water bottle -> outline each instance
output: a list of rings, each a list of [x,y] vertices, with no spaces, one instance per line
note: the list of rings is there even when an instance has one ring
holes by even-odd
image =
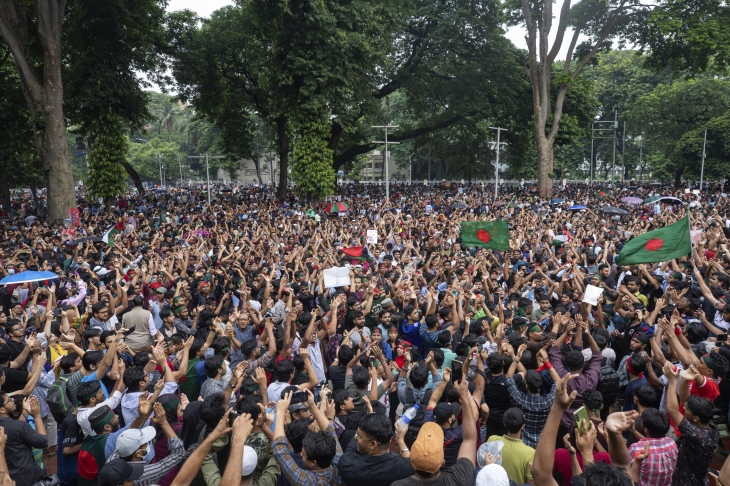
[[[411,420],[416,416],[419,406],[420,405],[416,404],[407,410],[396,423],[396,430],[398,427],[400,423],[403,428],[407,427]]]

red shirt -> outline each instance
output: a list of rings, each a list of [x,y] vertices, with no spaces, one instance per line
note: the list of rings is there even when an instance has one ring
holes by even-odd
[[[694,380],[688,381],[688,386],[690,394],[707,399],[714,403],[714,402],[720,395],[719,387],[713,380],[704,377],[704,383],[699,387]],[[684,414],[684,408],[680,402],[679,406],[681,414]]]

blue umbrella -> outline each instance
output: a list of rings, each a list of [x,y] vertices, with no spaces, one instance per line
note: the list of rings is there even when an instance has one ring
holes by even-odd
[[[581,205],[574,205],[568,208],[569,211],[577,211],[585,209],[587,209],[587,206]]]
[[[556,204],[563,203],[564,201],[564,199],[560,198],[556,198],[552,200],[551,199],[550,204]]]
[[[25,271],[17,274],[10,275],[0,280],[0,285],[19,284],[23,283],[47,280],[58,279],[58,275],[52,272],[46,271]]]

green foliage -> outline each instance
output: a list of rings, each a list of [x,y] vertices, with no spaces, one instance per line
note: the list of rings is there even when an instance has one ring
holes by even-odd
[[[127,139],[123,133],[122,121],[116,117],[107,117],[94,124],[91,128],[95,142],[91,145],[88,156],[89,170],[85,183],[91,195],[97,197],[108,198],[123,194],[126,190],[126,173],[120,162],[124,159],[127,149]]]
[[[325,121],[305,123],[300,129],[301,135],[295,144],[291,176],[296,185],[294,190],[301,195],[305,195],[311,200],[316,201],[321,200],[334,192],[336,175],[332,165],[333,150],[328,147],[327,140],[329,125]]]
[[[187,167],[187,154],[180,151],[180,145],[174,142],[169,142],[161,137],[154,137],[146,143],[135,140],[129,146],[126,156],[127,161],[139,174],[142,179],[159,185],[161,168],[162,164],[164,180],[179,181],[182,168],[183,179],[187,179],[189,175]],[[203,174],[205,169],[203,164]]]

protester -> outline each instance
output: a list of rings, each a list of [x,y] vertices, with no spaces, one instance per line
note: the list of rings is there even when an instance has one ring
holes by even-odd
[[[494,199],[488,185],[444,184],[391,186],[390,201],[377,185],[340,184],[331,200],[313,203],[290,191],[284,201],[275,201],[270,188],[234,186],[214,190],[215,200],[209,207],[199,188],[171,188],[142,196],[129,192],[107,207],[79,192],[80,226],[67,227],[49,223],[28,203],[32,219],[12,215],[0,223],[0,274],[23,278],[38,270],[54,271],[55,277],[0,286],[0,423],[7,441],[1,455],[15,484],[33,486],[59,480],[62,486],[111,485],[392,485],[561,484],[703,485],[727,434],[730,303],[730,207],[720,187],[701,195],[641,184],[616,186],[599,197],[594,186],[569,184],[554,191],[563,201],[538,198],[535,186],[514,186]],[[656,237],[637,250],[644,255],[627,264],[627,252],[645,233],[685,221],[692,232],[690,251],[669,255]],[[660,212],[622,200],[631,197],[660,197]],[[502,447],[503,455],[478,457],[477,446]],[[347,212],[325,211],[329,202],[346,202]],[[609,205],[630,213],[614,217]]]

